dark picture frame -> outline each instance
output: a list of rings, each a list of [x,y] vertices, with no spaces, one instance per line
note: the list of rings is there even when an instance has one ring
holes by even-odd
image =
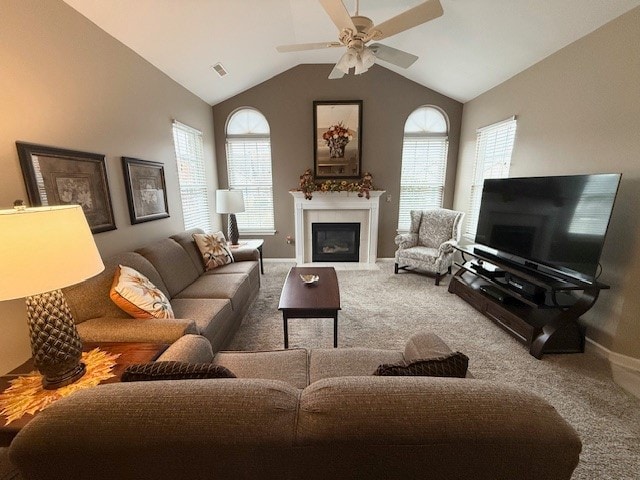
[[[39,206],[78,204],[82,207],[93,234],[116,229],[107,177],[105,156],[100,154],[77,151],[23,142],[16,142],[19,159],[30,205]]]
[[[169,217],[168,204],[164,171],[164,163],[149,161],[128,157],[122,157],[122,161],[131,225]]]
[[[313,101],[314,156],[314,176],[320,179],[351,178],[361,178],[362,153],[362,100],[349,100],[345,101]]]

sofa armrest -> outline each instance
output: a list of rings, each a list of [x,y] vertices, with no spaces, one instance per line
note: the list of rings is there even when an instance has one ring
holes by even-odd
[[[190,319],[159,319],[153,318],[147,319],[104,317],[99,317],[77,324],[77,330],[82,340],[86,342],[140,342],[163,343],[171,344],[186,334],[197,334],[196,324]]]
[[[235,262],[244,261],[259,260],[260,257],[259,252],[257,249],[244,246],[240,246],[232,249],[232,254]]]
[[[438,336],[430,332],[420,332],[410,337],[406,344],[404,352],[404,358],[406,362],[412,362],[417,360],[443,356],[452,353],[452,351],[448,345]]]
[[[418,233],[406,233],[404,234],[400,234],[395,237],[395,244],[398,245],[399,249],[405,249],[415,247],[418,243]]]
[[[208,339],[200,335],[187,334],[180,338],[171,345],[158,357],[156,361],[175,361],[191,363],[210,363],[214,357],[211,344]]]
[[[442,255],[452,254],[455,250],[454,247],[458,242],[454,240],[450,240],[441,244],[439,248],[439,254]]]

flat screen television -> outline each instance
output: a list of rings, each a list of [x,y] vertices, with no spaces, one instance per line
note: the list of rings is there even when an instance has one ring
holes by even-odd
[[[583,175],[492,179],[485,179],[475,241],[487,253],[517,264],[549,274],[590,283],[595,281],[602,250],[621,176],[620,174]]]

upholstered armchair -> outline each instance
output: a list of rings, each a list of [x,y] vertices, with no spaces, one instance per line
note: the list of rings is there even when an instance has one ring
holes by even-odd
[[[395,242],[398,248],[395,254],[395,273],[397,274],[399,269],[423,271],[435,275],[435,284],[439,285],[440,279],[447,273],[451,273],[451,266],[453,262],[454,247],[460,239],[462,220],[465,213],[446,209],[434,209],[430,210],[414,210],[410,212],[411,224],[409,233],[396,235]]]

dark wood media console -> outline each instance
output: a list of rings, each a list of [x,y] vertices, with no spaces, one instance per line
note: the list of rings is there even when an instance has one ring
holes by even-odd
[[[597,299],[600,291],[610,287],[597,282],[592,284],[575,280],[567,280],[504,262],[495,257],[478,252],[471,247],[458,247],[463,259],[462,263],[455,263],[459,268],[449,283],[449,292],[456,294],[527,346],[531,355],[540,360],[545,353],[576,353],[584,351],[585,335],[584,329],[578,322],[579,317],[591,308]],[[514,284],[525,284],[526,288],[513,287]]]

